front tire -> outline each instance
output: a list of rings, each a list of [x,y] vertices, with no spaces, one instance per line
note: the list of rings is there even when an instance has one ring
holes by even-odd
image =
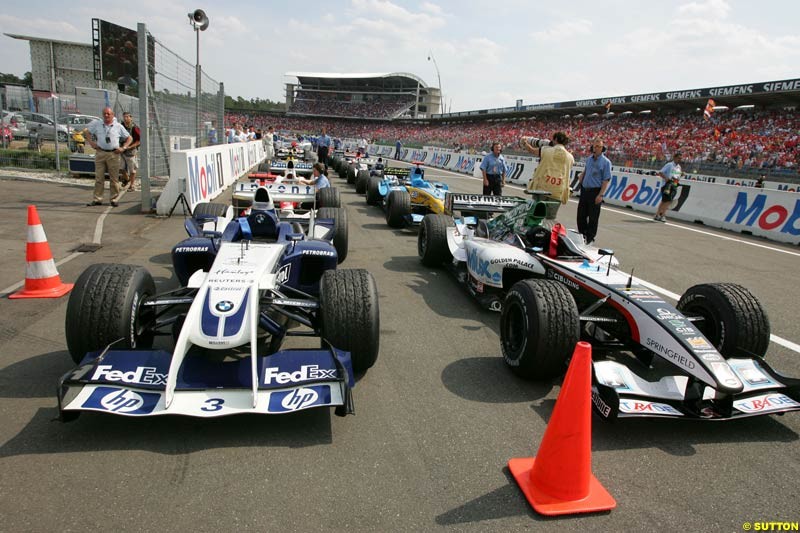
[[[725,358],[758,356],[763,358],[766,354],[770,338],[770,323],[767,315],[760,303],[750,291],[740,285],[731,283],[713,283],[696,285],[688,289],[680,299],[677,309],[687,317],[699,317],[703,319],[692,323],[715,347]]]
[[[222,203],[212,202],[204,202],[196,205],[193,211],[192,215],[196,218],[200,216],[226,217],[228,208],[228,205]]]
[[[386,221],[389,226],[393,228],[400,228],[404,226],[405,222],[405,217],[411,214],[411,207],[410,196],[408,192],[404,190],[395,190],[389,192],[386,208]]]
[[[566,371],[568,362],[580,337],[580,319],[578,310],[574,300],[568,289],[558,282],[547,280],[524,280],[515,284],[508,293],[503,304],[500,326],[501,346],[504,360],[514,374],[526,379],[545,380],[559,376]]]
[[[370,177],[368,181],[366,193],[366,201],[368,205],[379,205],[382,199],[382,195],[380,193],[380,189],[381,179],[374,177]]]
[[[340,264],[345,260],[348,254],[348,250],[349,234],[347,212],[344,208],[338,208],[327,207],[318,209],[317,218],[330,218],[334,220],[334,233],[332,243],[337,252],[337,262]]]
[[[320,312],[322,337],[336,348],[350,352],[353,370],[358,373],[363,372],[374,365],[379,352],[379,343],[380,321],[377,289],[373,276],[362,268],[351,270],[327,270],[322,277],[320,287]]]
[[[154,335],[148,324],[155,318],[154,309],[140,306],[145,299],[155,294],[155,286],[152,276],[145,268],[132,265],[110,264],[95,264],[86,269],[79,277],[70,295],[66,314],[65,329],[68,350],[74,362],[78,365],[87,353],[100,350],[114,342],[113,349],[146,349],[151,347]]]
[[[424,217],[418,235],[418,254],[423,264],[430,267],[435,267],[452,260],[452,255],[447,242],[447,237],[448,225],[451,219],[446,215],[437,215],[429,214]]]

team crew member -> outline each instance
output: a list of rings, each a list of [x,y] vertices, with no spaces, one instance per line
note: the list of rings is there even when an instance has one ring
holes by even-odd
[[[331,185],[328,179],[324,173],[325,169],[324,165],[318,162],[313,165],[312,170],[312,178],[310,179],[298,178],[298,182],[305,185],[314,185],[316,190],[330,187]]]
[[[118,206],[120,191],[119,173],[120,169],[120,155],[129,148],[132,138],[126,129],[117,121],[111,108],[107,107],[103,110],[103,118],[91,122],[84,130],[84,135],[91,147],[95,149],[95,183],[93,200],[89,205],[101,205],[103,200],[105,180],[105,173],[108,172],[110,180],[110,202],[113,207]],[[95,140],[86,133],[91,133]]]
[[[480,166],[483,176],[483,195],[493,195],[502,196],[502,188],[505,184],[505,180],[507,171],[507,165],[504,158],[501,154],[502,150],[502,145],[498,142],[494,142],[491,147],[491,152],[484,157]]]
[[[317,140],[317,148],[318,162],[324,164],[326,169],[327,167],[329,149],[331,144],[331,137],[327,135],[326,128],[322,127],[321,134]]]
[[[600,213],[605,191],[609,185],[611,177],[611,161],[602,153],[605,151],[602,139],[598,138],[593,141],[591,150],[593,154],[586,160],[584,172],[579,176],[580,190],[580,197],[577,212],[577,221],[578,231],[582,234],[587,245],[592,243],[595,239],[597,232]]]
[[[133,118],[130,112],[123,112],[123,125],[128,133],[132,136],[132,141],[127,150],[123,152],[122,185],[124,186],[127,182],[129,191],[136,191],[135,184],[136,176],[139,164],[138,155],[138,148],[140,145],[141,132],[139,127],[133,122]]]
[[[556,132],[553,136],[551,145],[545,145],[546,141],[534,138],[527,138],[523,137],[520,141],[520,146],[541,159],[528,186],[529,190],[542,190],[550,192],[550,199],[566,204],[569,197],[569,180],[574,159],[571,153],[566,149],[569,139],[564,132]],[[548,218],[555,218],[559,206],[548,207]]]
[[[680,151],[676,151],[673,156],[673,160],[665,165],[658,174],[664,181],[664,185],[662,188],[662,200],[658,207],[654,219],[655,221],[666,222],[665,214],[669,209],[671,203],[674,199],[677,191],[679,180],[682,174],[681,164],[682,155]]]

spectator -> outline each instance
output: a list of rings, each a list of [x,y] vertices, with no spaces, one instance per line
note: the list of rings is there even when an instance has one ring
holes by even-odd
[[[666,222],[665,214],[669,209],[671,203],[674,199],[676,194],[680,178],[682,174],[681,164],[682,155],[680,151],[676,151],[673,155],[673,160],[665,165],[658,174],[664,181],[664,185],[662,188],[662,198],[654,218],[655,221]]]
[[[140,128],[133,122],[133,118],[130,112],[123,112],[123,126],[132,138],[132,142],[128,145],[128,149],[123,152],[122,157],[122,183],[123,187],[127,184],[129,191],[136,191],[135,182],[139,164],[138,149],[140,145],[141,133]]]
[[[84,130],[84,135],[91,147],[95,149],[95,181],[93,201],[87,205],[93,206],[102,205],[105,185],[105,175],[108,171],[110,182],[110,203],[112,207],[117,207],[120,194],[119,172],[120,166],[120,156],[130,145],[132,138],[126,129],[117,121],[111,108],[107,107],[103,109],[103,118],[91,122]],[[124,141],[121,147],[119,141]]]
[[[580,197],[577,212],[577,221],[578,231],[584,238],[584,242],[588,245],[595,241],[604,194],[610,182],[611,176],[611,161],[604,155],[605,149],[602,138],[595,138],[591,148],[592,155],[585,162],[585,169],[579,176],[580,190]]]
[[[401,159],[401,155],[402,145],[401,141],[398,139],[395,144],[396,151],[395,155],[395,159],[399,160]]]
[[[483,194],[501,196],[507,172],[507,165],[505,159],[501,154],[502,150],[502,145],[498,142],[494,142],[491,147],[491,152],[484,157],[480,167],[483,177]]]
[[[218,144],[218,136],[215,124],[212,120],[211,126],[208,132],[207,136],[208,144],[209,146]]]
[[[765,174],[761,174],[756,181],[754,185],[755,188],[763,189],[766,176]]]
[[[265,156],[267,164],[270,164],[273,159],[275,155],[274,144],[275,135],[273,126],[269,126],[265,135],[264,135],[262,140],[264,144],[265,152]]]

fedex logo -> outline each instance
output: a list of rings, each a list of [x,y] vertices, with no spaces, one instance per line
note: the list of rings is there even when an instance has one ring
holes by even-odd
[[[790,408],[800,408],[800,404],[785,395],[777,393],[773,393],[742,400],[735,401],[733,405],[737,410],[747,413],[761,413]]]
[[[489,271],[490,261],[481,259],[479,256],[476,248],[467,248],[467,261],[469,270],[477,277],[497,283],[501,282],[501,275],[498,271],[493,273]]]
[[[273,382],[279,384],[296,383],[305,381],[321,379],[337,379],[337,369],[323,369],[316,365],[302,365],[299,371],[291,372],[281,372],[279,368],[273,367],[265,368],[264,384],[272,384]]]
[[[166,385],[167,375],[156,372],[157,368],[153,367],[137,367],[136,370],[124,372],[120,370],[113,370],[113,366],[109,365],[98,365],[90,380],[96,381],[101,380],[105,381],[120,382],[138,384],[161,385]]]

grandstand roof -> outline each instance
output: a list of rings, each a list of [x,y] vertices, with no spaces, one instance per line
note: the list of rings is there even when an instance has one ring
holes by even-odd
[[[381,73],[324,73],[302,72],[287,72],[284,76],[293,77],[297,77],[301,84],[306,84],[343,85],[342,81],[363,80],[372,80],[381,79],[397,85],[406,85],[416,87],[418,83],[423,89],[429,87],[421,78],[413,74],[403,72]]]

